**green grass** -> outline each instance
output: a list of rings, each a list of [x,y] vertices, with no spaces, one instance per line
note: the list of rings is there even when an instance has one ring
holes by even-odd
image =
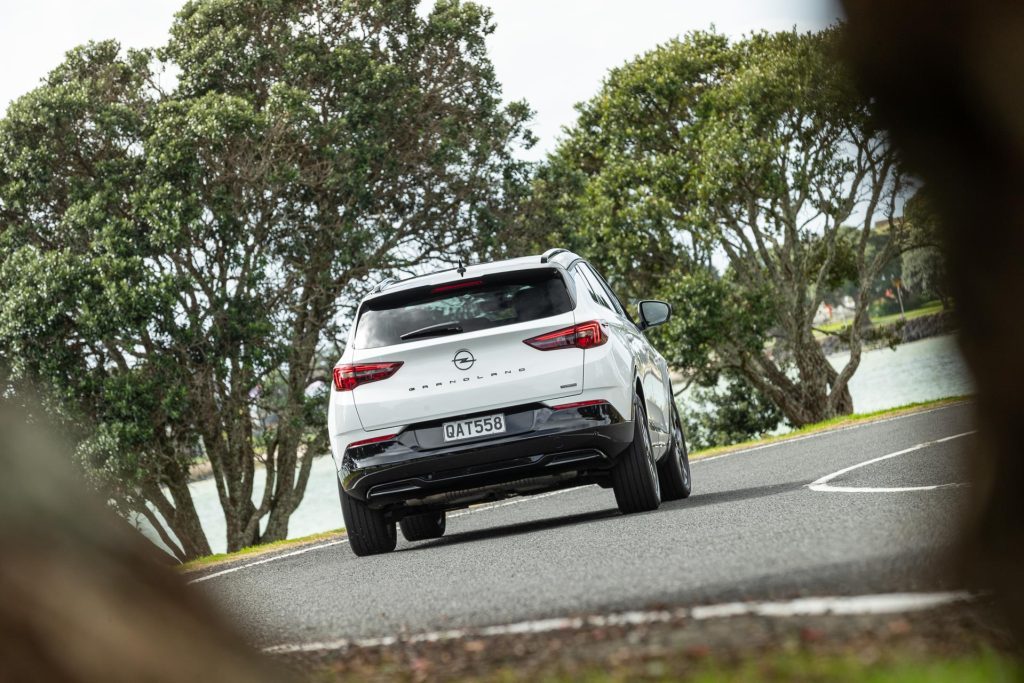
[[[942,312],[943,308],[940,302],[930,302],[923,306],[906,312],[906,319],[909,320]],[[822,325],[816,326],[816,331],[823,333],[828,333],[839,332],[844,329],[849,327],[849,322],[835,322]],[[896,313],[872,319],[872,326],[885,326],[899,321],[901,318],[900,314]]]
[[[813,433],[827,431],[848,426],[917,412],[969,400],[971,396],[958,396],[908,404],[894,408],[842,416],[805,426],[783,434],[764,437],[726,446],[721,446],[690,453],[690,460],[698,459],[777,442],[783,441]]]
[[[784,434],[690,453],[691,460],[712,456],[761,445],[782,441],[811,433],[825,431],[851,425],[919,411],[968,400],[969,396],[959,396],[911,404],[891,409],[838,417],[801,428]],[[179,566],[184,571],[190,571],[228,563],[249,556],[254,556],[344,536],[344,528],[297,538],[249,547],[235,552],[215,554],[194,559]]]
[[[710,656],[696,658],[676,649],[654,657],[630,654],[634,647],[623,642],[622,647],[611,657],[558,647],[521,662],[489,664],[486,657],[473,661],[459,649],[417,656],[424,671],[448,671],[443,679],[463,683],[484,681],[544,683],[567,683],[573,680],[600,683],[630,683],[634,681],[683,681],[687,683],[779,683],[793,681],[832,683],[1007,683],[1024,680],[1024,668],[1020,660],[986,646],[976,647],[957,653],[946,651],[937,653],[906,646],[888,647],[884,642],[855,646],[846,651],[818,652],[812,649],[796,649],[781,643],[772,651],[757,649],[740,653],[738,657],[722,661]],[[415,675],[401,652],[390,650],[381,659],[349,660],[345,666],[325,662],[308,672],[306,680],[316,683],[425,680],[433,677]]]
[[[248,547],[235,552],[214,554],[194,559],[180,565],[179,570],[189,571],[226,563],[249,556],[255,556],[279,550],[342,537],[345,531],[343,528],[335,530],[313,534],[307,536]]]
[[[736,669],[704,672],[692,678],[695,683],[716,683],[722,681],[741,683],[763,681],[852,681],[876,683],[900,682],[905,683],[975,683],[1019,680],[1024,671],[1018,662],[987,650],[979,654],[947,659],[924,661],[913,659],[878,662],[866,662],[857,657],[817,656],[807,653],[796,655],[777,655],[762,662],[749,661]]]
[[[533,679],[553,683],[567,681],[591,681],[595,683],[624,683],[630,681],[687,681],[693,683],[747,683],[797,681],[892,683],[993,683],[1019,681],[1024,675],[1024,669],[1019,661],[987,649],[974,654],[933,658],[927,658],[915,653],[887,653],[873,657],[851,655],[825,655],[808,652],[786,653],[782,652],[745,659],[737,664],[720,664],[713,661],[698,662],[658,659],[628,663],[616,667],[586,668],[574,671],[543,674]],[[513,668],[503,668],[487,679],[507,681],[523,681],[523,676]]]

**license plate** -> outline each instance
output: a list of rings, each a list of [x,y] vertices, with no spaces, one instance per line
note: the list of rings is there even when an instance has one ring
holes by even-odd
[[[443,437],[445,442],[453,441],[507,432],[503,414],[492,415],[450,422],[442,424]]]

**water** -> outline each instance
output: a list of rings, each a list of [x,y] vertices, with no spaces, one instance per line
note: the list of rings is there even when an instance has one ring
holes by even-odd
[[[922,401],[971,393],[972,385],[953,338],[944,336],[903,344],[892,350],[885,348],[866,351],[850,384],[856,412],[869,412]],[[324,456],[314,460],[304,499],[289,521],[289,537],[297,537],[339,528],[343,525],[338,499],[334,462],[330,457]],[[192,492],[196,507],[214,552],[223,552],[225,548],[225,527],[214,482],[209,479],[192,484]],[[833,355],[830,360],[838,370],[850,357],[847,353]],[[254,493],[254,500],[262,496],[262,485]],[[152,529],[144,529],[146,536],[156,539]]]
[[[338,497],[334,460],[327,456],[316,457],[312,465],[305,496],[289,521],[289,537],[293,538],[343,527],[343,522]],[[210,478],[194,482],[190,487],[195,505],[213,552],[220,553],[226,551],[226,527],[214,480]],[[254,501],[258,501],[262,495],[263,485],[259,469],[256,474],[258,479],[253,496]],[[155,532],[140,525],[144,534],[153,539]]]
[[[953,336],[941,336],[899,345],[893,351],[888,348],[875,349],[863,353],[860,364],[850,383],[855,412],[866,413],[912,403],[968,394],[973,392],[971,381]],[[835,368],[841,369],[849,359],[849,353],[840,353],[829,358]]]

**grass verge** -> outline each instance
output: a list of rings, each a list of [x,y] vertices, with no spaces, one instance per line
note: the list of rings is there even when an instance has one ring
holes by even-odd
[[[346,531],[342,528],[330,531],[317,533],[301,537],[248,547],[235,552],[214,554],[191,560],[179,566],[180,570],[187,572],[233,562],[243,558],[254,557],[284,549],[289,549],[323,541],[344,537]]]
[[[796,681],[936,681],[941,682],[1019,681],[1024,673],[1018,648],[990,603],[983,602],[905,614],[795,616],[782,619],[752,615],[703,621],[682,620],[653,624],[623,624],[532,634],[528,632],[430,642],[399,642],[390,645],[281,655],[281,663],[303,674],[302,679],[322,683],[367,683],[434,680],[467,683],[479,681],[530,682],[595,681],[605,683],[641,681],[733,682],[742,683]]]
[[[762,445],[783,441],[812,433],[827,431],[853,425],[921,411],[969,400],[970,396],[959,396],[911,404],[891,409],[839,417],[804,427],[785,434],[690,453],[691,460],[714,456]],[[344,537],[345,529],[335,530],[246,548],[236,552],[215,554],[192,560],[181,565],[180,569],[187,572],[207,568],[286,549],[297,548],[304,545]]]
[[[971,683],[1019,681],[1024,674],[1024,668],[1014,659],[990,650],[984,650],[976,654],[928,659],[909,652],[888,653],[865,657],[862,653],[846,655],[824,655],[808,652],[770,654],[736,663],[718,663],[713,660],[695,664],[674,662],[667,658],[658,658],[617,667],[587,668],[570,672],[557,672],[541,680],[553,682],[584,680],[603,683],[626,683],[630,681],[690,681],[694,683],[745,683],[797,681],[903,683]],[[493,680],[504,681],[524,680],[515,669],[507,668],[496,671]]]
[[[787,433],[760,438],[726,446],[715,447],[690,453],[690,459],[694,460],[784,441],[810,434],[844,428],[854,425],[872,422],[928,410],[947,405],[966,402],[972,398],[966,395],[913,403],[902,406],[865,413],[858,413],[834,418],[802,427]]]

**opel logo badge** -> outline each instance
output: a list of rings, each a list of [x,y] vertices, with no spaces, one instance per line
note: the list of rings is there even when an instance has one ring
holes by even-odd
[[[476,359],[468,349],[459,349],[456,353],[452,361],[456,368],[465,371],[470,369],[474,364]]]

